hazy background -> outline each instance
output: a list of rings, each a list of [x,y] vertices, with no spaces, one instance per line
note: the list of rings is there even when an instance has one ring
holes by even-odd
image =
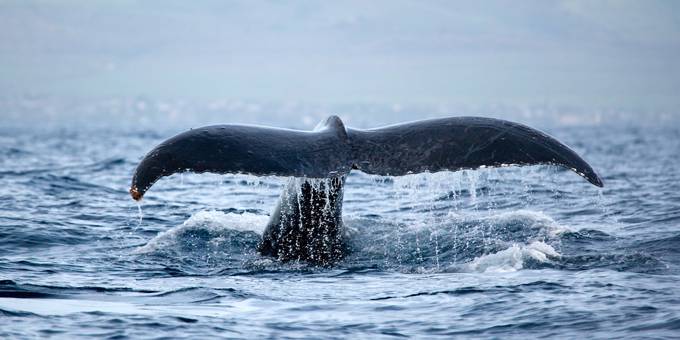
[[[511,118],[547,115],[564,123],[597,123],[608,117],[648,117],[653,120],[675,120],[680,109],[680,1],[384,1],[0,1],[0,113],[8,123],[24,120],[29,116],[55,122],[86,117],[125,117],[126,121],[191,118],[184,123],[199,124],[216,121],[280,123],[294,117],[290,125],[313,125],[318,117],[334,112],[361,125],[366,114],[376,116],[375,122],[437,115],[482,114]]]

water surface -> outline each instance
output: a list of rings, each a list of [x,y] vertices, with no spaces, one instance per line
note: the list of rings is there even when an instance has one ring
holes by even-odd
[[[257,254],[256,247],[269,214],[287,178],[232,175],[175,175],[157,182],[139,207],[127,194],[132,172],[140,158],[155,144],[189,126],[133,127],[126,125],[43,125],[34,123],[0,127],[0,338],[59,337],[127,338],[192,336],[257,337],[509,337],[677,337],[680,333],[680,159],[680,128],[676,125],[636,127],[632,124],[605,123],[585,126],[540,125],[546,131],[573,147],[604,177],[605,189],[596,188],[568,170],[545,166],[382,177],[353,172],[346,183],[344,218],[353,251],[333,268],[320,268],[301,263],[281,263]]]

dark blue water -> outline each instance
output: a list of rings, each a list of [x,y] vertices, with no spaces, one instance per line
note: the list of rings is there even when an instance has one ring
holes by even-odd
[[[69,116],[65,122],[39,114],[23,119],[12,110],[11,125],[0,126],[0,338],[61,337],[125,338],[156,337],[380,337],[587,337],[680,337],[680,128],[677,124],[617,123],[615,119],[598,123],[567,126],[526,117],[522,122],[538,125],[582,154],[604,178],[605,189],[598,189],[571,172],[544,166],[414,175],[397,178],[370,176],[355,171],[347,180],[344,216],[353,251],[334,268],[318,268],[302,263],[280,263],[255,253],[260,234],[286,178],[218,175],[176,175],[156,183],[139,207],[128,195],[131,174],[139,159],[155,144],[183,129],[204,124],[164,120],[152,115],[148,124],[136,124],[104,114],[101,125],[86,115]],[[353,120],[361,124],[389,121],[390,114]],[[224,117],[223,122],[256,120],[248,114]],[[296,128],[315,124],[305,118],[288,124]]]

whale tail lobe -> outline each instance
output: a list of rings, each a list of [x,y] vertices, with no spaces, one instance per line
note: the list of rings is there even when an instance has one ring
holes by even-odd
[[[575,172],[594,185],[602,187],[603,182],[590,165],[571,149],[547,134],[524,125],[497,119],[474,117],[454,117],[413,122],[369,130],[350,130],[350,137],[354,150],[355,168],[370,174],[398,176],[412,173],[450,171],[488,167],[497,167],[545,164],[562,166]]]

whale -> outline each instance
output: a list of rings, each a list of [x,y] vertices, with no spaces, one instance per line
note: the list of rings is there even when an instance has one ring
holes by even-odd
[[[488,167],[522,166],[543,164],[560,166],[573,171],[595,186],[603,187],[603,181],[588,163],[569,147],[545,133],[522,124],[499,119],[480,117],[453,117],[423,120],[370,129],[347,128],[338,116],[330,116],[321,122],[311,131],[238,124],[216,125],[192,129],[163,141],[144,156],[135,170],[129,192],[134,200],[140,201],[154,183],[163,177],[182,172],[230,174],[241,174],[290,177],[269,219],[258,248],[260,255],[273,257],[281,261],[302,261],[322,266],[329,266],[341,260],[349,252],[342,218],[342,206],[345,182],[349,173],[354,170],[374,175],[395,176],[428,172],[471,170]]]

